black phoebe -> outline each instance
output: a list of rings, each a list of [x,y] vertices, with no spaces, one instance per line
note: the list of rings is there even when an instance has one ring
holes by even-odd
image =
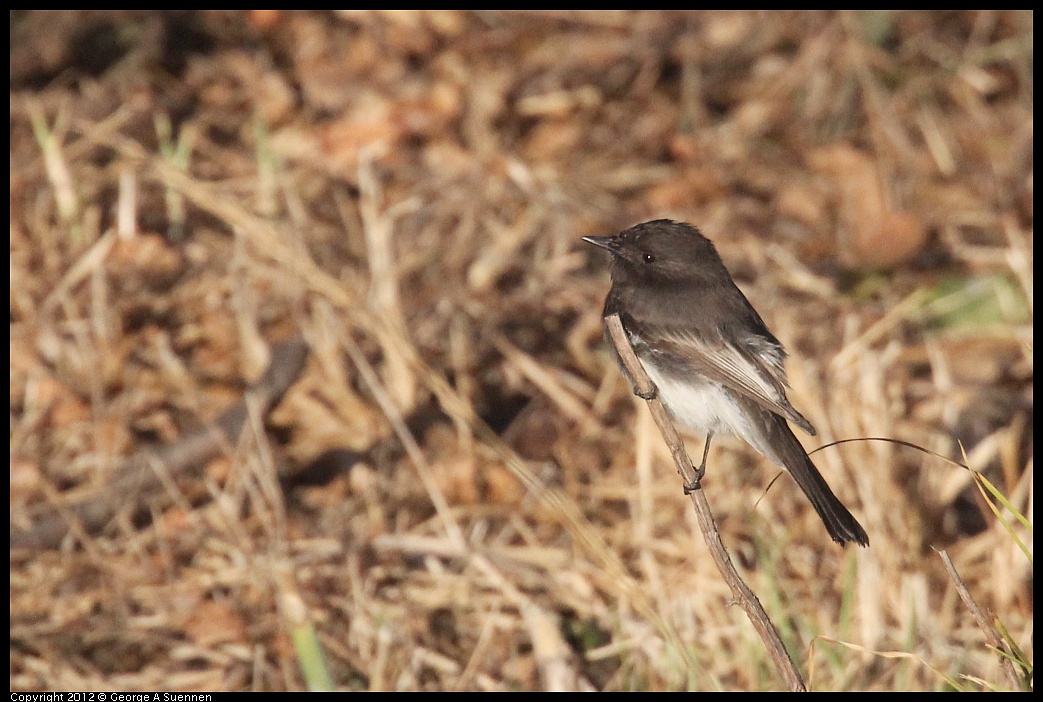
[[[702,467],[703,471],[710,442],[714,434],[737,434],[769,460],[786,469],[810,500],[833,540],[843,545],[850,540],[867,547],[867,533],[829,487],[787,424],[787,420],[813,436],[815,428],[791,405],[786,396],[785,351],[734,282],[712,243],[692,225],[668,220],[656,220],[636,225],[613,237],[583,237],[585,241],[612,252],[612,286],[606,300],[604,315],[618,314],[629,339],[667,410],[678,422],[706,436]]]

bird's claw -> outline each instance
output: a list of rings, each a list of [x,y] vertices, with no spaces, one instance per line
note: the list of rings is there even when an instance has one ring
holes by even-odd
[[[653,387],[650,391],[646,392],[642,392],[635,386],[633,390],[635,395],[639,397],[644,400],[649,401],[656,398],[658,394],[657,388]]]
[[[689,495],[693,492],[697,491],[701,489],[701,481],[705,474],[705,464],[702,464],[698,469],[693,466],[694,476],[692,481],[685,483],[683,487],[685,495]]]

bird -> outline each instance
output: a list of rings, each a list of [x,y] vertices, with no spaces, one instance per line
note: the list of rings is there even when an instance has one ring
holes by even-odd
[[[662,219],[637,224],[613,236],[585,236],[584,241],[612,253],[611,286],[604,305],[603,317],[618,315],[629,341],[667,411],[680,424],[707,437],[698,476],[705,470],[710,443],[716,435],[736,435],[792,476],[822,520],[831,539],[843,546],[850,541],[864,547],[870,543],[866,531],[831,489],[791,429],[790,423],[813,437],[817,430],[788,400],[784,348],[735,283],[712,242],[692,224]],[[632,382],[609,337],[610,347],[623,373]]]

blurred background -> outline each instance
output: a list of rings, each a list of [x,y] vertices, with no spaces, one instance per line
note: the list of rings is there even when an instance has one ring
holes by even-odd
[[[704,486],[728,547],[815,689],[1009,689],[1015,686],[935,552],[947,548],[969,591],[1032,661],[1033,169],[1033,14],[1013,11],[890,12],[14,11],[10,12],[11,689],[18,690],[484,689],[755,690],[781,687],[759,640],[712,564],[662,439],[608,355],[599,317],[609,283],[607,256],[578,240],[663,216],[694,223],[714,242],[739,285],[789,351],[790,400],[820,430],[807,449],[842,439],[891,436],[939,455],[882,442],[843,443],[812,458],[870,535],[870,549],[837,548],[794,483],[737,439],[715,441]],[[1009,501],[993,510],[970,475],[945,457],[979,470]],[[249,401],[270,366],[288,376],[265,404]],[[304,350],[290,362],[274,348]]]

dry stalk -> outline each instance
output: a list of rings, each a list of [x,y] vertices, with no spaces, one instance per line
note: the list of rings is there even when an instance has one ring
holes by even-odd
[[[1017,673],[1012,662],[1015,658],[1014,653],[994,624],[995,616],[985,611],[976,601],[945,550],[940,550],[938,553],[946,568],[954,584],[961,599],[973,615],[979,627],[985,635],[989,645],[995,649],[1000,654],[999,659],[1004,672],[1013,690],[1021,690],[1026,691],[1030,689]]]
[[[742,607],[762,639],[772,660],[791,691],[806,691],[806,687],[800,674],[785,648],[778,632],[754,593],[738,574],[724,546],[704,492],[697,480],[698,476],[679,434],[661,401],[654,395],[655,387],[640,363],[628,340],[618,315],[613,314],[604,319],[612,341],[630,376],[636,384],[635,392],[651,397],[647,402],[653,417],[674,458],[675,464],[686,485],[693,487],[688,491],[696,512],[702,533],[720,573],[730,588],[735,599]]]

